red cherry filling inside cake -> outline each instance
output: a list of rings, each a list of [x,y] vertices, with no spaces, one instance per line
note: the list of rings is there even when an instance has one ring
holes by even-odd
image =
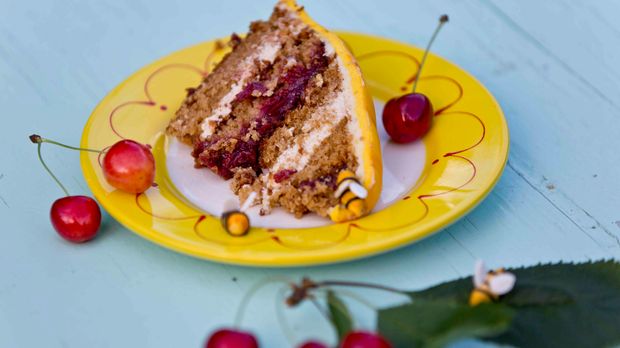
[[[167,134],[174,136],[193,147],[196,168],[207,168],[226,180],[231,180],[231,189],[244,201],[255,191],[255,204],[261,205],[261,213],[268,214],[272,208],[280,206],[299,217],[310,211],[327,217],[334,207],[342,206],[342,197],[335,194],[339,183],[338,178],[342,172],[352,173],[359,184],[366,174],[361,162],[364,150],[362,131],[355,117],[357,106],[351,80],[361,76],[353,76],[338,56],[332,43],[299,16],[302,9],[290,5],[290,0],[277,5],[270,19],[251,23],[249,34],[244,38],[233,35],[230,42],[232,50],[196,88],[188,89],[188,95],[167,128]],[[353,200],[363,201],[364,197],[355,196]]]

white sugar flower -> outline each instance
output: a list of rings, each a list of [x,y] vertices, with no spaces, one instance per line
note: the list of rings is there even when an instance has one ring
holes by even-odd
[[[492,300],[497,300],[499,296],[509,293],[514,287],[516,280],[516,276],[509,272],[507,272],[502,268],[492,271],[488,271],[483,261],[478,260],[475,265],[473,280],[474,289],[472,291],[469,301],[470,305],[474,306],[484,302],[489,302]]]

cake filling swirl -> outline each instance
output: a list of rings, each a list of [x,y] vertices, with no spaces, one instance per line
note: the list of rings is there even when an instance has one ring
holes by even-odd
[[[319,41],[314,46],[310,52],[310,64],[306,65],[298,63],[290,67],[279,77],[276,89],[271,96],[263,97],[252,97],[254,90],[265,90],[260,81],[250,82],[245,89],[251,88],[252,92],[240,90],[236,93],[234,102],[238,103],[248,98],[258,99],[258,113],[254,119],[240,128],[238,134],[227,137],[223,137],[216,135],[208,136],[206,140],[195,143],[194,153],[197,165],[208,167],[225,179],[233,178],[235,168],[252,168],[257,175],[262,172],[259,160],[259,149],[262,139],[271,136],[276,129],[281,126],[287,114],[303,103],[305,91],[310,81],[318,74],[322,73],[327,68],[329,61],[325,54],[325,48],[323,43]]]

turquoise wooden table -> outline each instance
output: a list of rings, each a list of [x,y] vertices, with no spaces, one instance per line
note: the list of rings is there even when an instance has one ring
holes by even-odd
[[[273,1],[184,1],[182,5],[160,0],[88,1],[1,1],[0,6],[0,104],[2,108],[2,133],[0,141],[0,347],[199,347],[209,331],[232,322],[239,299],[254,283],[273,275],[297,279],[304,275],[320,279],[369,280],[396,287],[416,289],[471,274],[474,260],[480,258],[492,266],[518,266],[550,261],[580,261],[620,257],[620,45],[619,2],[611,0],[585,1],[558,0],[552,1],[363,0],[307,0],[304,4],[313,16],[328,27],[375,34],[424,46],[440,13],[450,13],[451,20],[433,50],[468,70],[489,88],[505,111],[511,134],[511,154],[504,175],[491,195],[474,211],[454,225],[424,241],[384,255],[337,265],[296,269],[259,269],[229,266],[194,259],[161,248],[138,237],[105,215],[99,239],[84,245],[71,245],[54,234],[48,218],[50,204],[62,194],[37,163],[35,147],[26,140],[33,131],[77,145],[87,116],[102,97],[129,74],[157,58],[200,41],[247,29],[249,21],[268,16]],[[257,333],[265,347],[289,346],[276,321],[274,287],[258,293],[248,309],[244,327]],[[74,193],[90,194],[82,178],[77,154],[48,146],[43,150],[51,166]],[[318,335],[331,340],[329,328],[309,305],[285,312],[297,340]],[[361,328],[371,328],[374,318],[371,311],[356,304],[354,311]],[[379,306],[394,303],[399,299],[367,291],[357,292]]]

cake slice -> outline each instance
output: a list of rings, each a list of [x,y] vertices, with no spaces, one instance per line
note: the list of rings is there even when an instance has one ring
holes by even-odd
[[[251,199],[251,204],[260,205],[262,214],[268,214],[274,207],[282,207],[299,217],[311,212],[342,222],[360,217],[371,211],[378,199],[382,182],[382,166],[373,105],[364,85],[361,73],[353,55],[339,38],[317,24],[292,0],[280,0],[268,21],[258,21],[251,24],[249,32],[245,39],[233,34],[230,43],[232,50],[196,88],[189,89],[188,95],[167,128],[167,133],[192,146],[196,167],[209,169],[231,183],[231,188],[242,202]]]

